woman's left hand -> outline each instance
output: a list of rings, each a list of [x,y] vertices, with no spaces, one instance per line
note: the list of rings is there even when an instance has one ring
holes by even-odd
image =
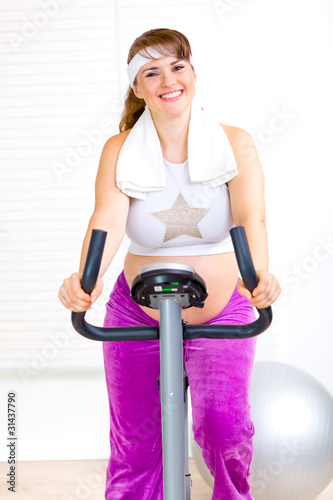
[[[259,280],[257,287],[253,290],[252,294],[245,286],[243,280],[240,280],[237,285],[238,291],[241,295],[245,297],[250,301],[251,305],[259,309],[261,308],[265,308],[269,306],[276,301],[281,292],[281,289],[278,280],[274,276],[274,275],[266,271],[260,270],[256,270]]]

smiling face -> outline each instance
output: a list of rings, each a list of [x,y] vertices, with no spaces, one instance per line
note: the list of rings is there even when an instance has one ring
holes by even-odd
[[[171,115],[175,116],[181,114],[188,109],[195,95],[195,91],[196,75],[190,63],[175,56],[167,56],[156,59],[152,59],[140,68],[133,86],[133,90],[137,98],[143,99],[153,114]]]

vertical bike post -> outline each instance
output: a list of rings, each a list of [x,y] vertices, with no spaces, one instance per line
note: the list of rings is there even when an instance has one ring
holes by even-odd
[[[184,500],[185,490],[185,454],[184,431],[184,411],[183,350],[182,305],[176,299],[170,298],[159,301],[160,319],[160,392],[162,415],[162,441],[169,444],[163,447],[163,491],[165,500]]]

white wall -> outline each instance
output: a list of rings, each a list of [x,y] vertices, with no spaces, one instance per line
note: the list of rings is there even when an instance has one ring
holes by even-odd
[[[283,295],[274,308],[274,322],[269,331],[259,339],[257,359],[284,360],[312,374],[333,393],[333,369],[331,361],[332,329],[329,312],[332,307],[332,296],[329,285],[333,269],[332,198],[330,194],[332,90],[331,52],[332,46],[332,10],[328,1],[245,0],[187,1],[171,6],[159,1],[143,6],[133,1],[109,2],[103,7],[93,7],[86,1],[28,1],[2,10],[1,77],[2,140],[1,183],[1,279],[0,306],[2,311],[0,393],[0,414],[5,416],[7,391],[14,389],[18,392],[18,455],[20,460],[108,458],[108,412],[100,346],[80,338],[70,327],[68,314],[57,301],[57,292],[62,279],[77,268],[81,242],[93,204],[93,184],[103,140],[116,131],[120,99],[126,88],[126,54],[132,40],[146,29],[163,26],[179,29],[189,37],[197,61],[198,93],[204,105],[213,109],[221,122],[244,127],[255,137],[266,177],[266,194],[272,271],[281,279]],[[108,293],[121,266],[124,247],[105,279],[106,292],[95,309],[94,320],[100,324]],[[7,460],[5,447],[0,445],[0,460]],[[74,150],[79,157],[69,156]]]

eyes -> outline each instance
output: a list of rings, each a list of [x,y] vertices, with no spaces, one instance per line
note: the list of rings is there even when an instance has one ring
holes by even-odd
[[[184,67],[185,69],[185,65],[179,64],[181,65],[177,65],[172,68],[172,71],[175,72],[181,71]],[[158,75],[159,74],[155,72],[151,72],[147,74],[146,73],[146,78],[153,77]]]

